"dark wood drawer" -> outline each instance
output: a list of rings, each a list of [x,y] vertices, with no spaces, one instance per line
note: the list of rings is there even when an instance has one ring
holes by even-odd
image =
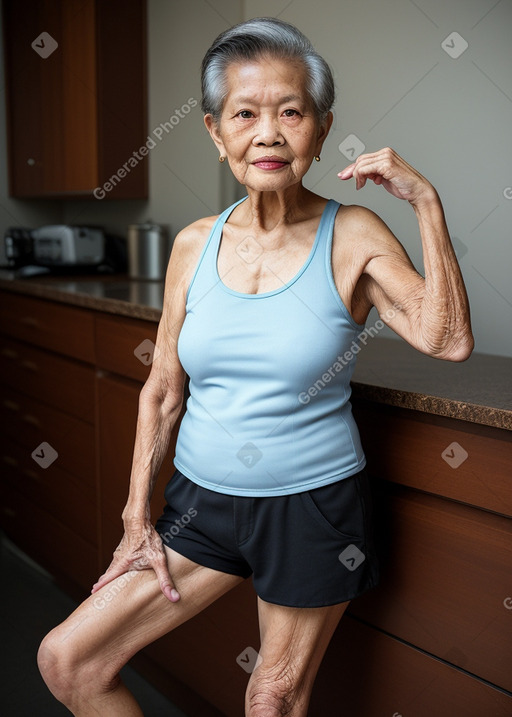
[[[157,332],[157,324],[153,322],[128,319],[120,317],[98,316],[96,320],[96,339],[97,363],[100,368],[144,383],[150,374],[151,358],[146,352],[151,352],[151,343],[155,345]],[[136,357],[135,350],[141,358]],[[142,343],[148,341],[147,345]]]
[[[512,642],[509,638],[511,614],[504,601],[511,598],[510,567],[512,563],[512,521],[505,517],[389,484],[381,484],[375,500],[377,545],[381,557],[382,577],[378,587],[353,601],[348,610],[369,623],[461,668],[512,692]]]
[[[407,410],[354,401],[354,414],[359,427],[364,448],[368,458],[368,466],[372,475],[434,494],[443,496],[512,517],[512,492],[510,485],[512,458],[512,432]]]
[[[30,451],[4,434],[0,438],[0,466],[2,481],[7,482],[21,494],[34,503],[44,512],[51,515],[92,545],[98,546],[98,506],[95,487],[85,484],[79,478],[59,467],[59,458],[44,470],[31,458]]]
[[[2,381],[21,393],[34,398],[59,410],[69,413],[86,422],[94,422],[94,369],[86,364],[16,341],[4,336],[0,336],[0,374]]]
[[[314,687],[308,717],[319,717],[345,715],[352,717],[464,717],[506,717],[512,713],[512,697],[474,677],[372,628],[346,615],[342,619],[328,648]],[[228,713],[234,717],[237,712]]]
[[[43,442],[49,443],[58,453],[55,465],[59,468],[80,478],[83,483],[82,492],[86,491],[92,495],[96,490],[95,445],[94,427],[90,424],[55,409],[7,387],[2,387],[2,395],[0,399],[0,424],[3,434],[17,441],[21,446],[24,457],[29,456]],[[36,461],[31,461],[33,469],[39,469]]]
[[[6,481],[1,481],[0,486],[0,515],[3,528],[9,537],[30,556],[58,577],[70,579],[84,590],[84,596],[89,593],[92,586],[99,576],[97,548],[87,541],[56,518],[45,511],[34,501],[28,498]]]
[[[4,291],[0,293],[0,331],[19,339],[90,363],[94,363],[94,320],[92,312],[78,308],[65,306],[54,302],[23,296]]]

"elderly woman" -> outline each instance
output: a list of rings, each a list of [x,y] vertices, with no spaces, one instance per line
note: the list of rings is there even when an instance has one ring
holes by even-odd
[[[371,534],[370,503],[364,456],[348,398],[358,336],[373,305],[387,324],[416,349],[438,359],[464,361],[473,348],[467,298],[436,189],[390,148],[362,155],[337,175],[342,180],[354,179],[358,190],[369,180],[413,206],[420,228],[426,278],[417,273],[399,241],[373,212],[360,206],[343,206],[307,190],[301,183],[313,160],[318,161],[333,119],[334,83],[328,66],[296,28],[273,18],[259,18],[232,27],[217,38],[202,61],[203,119],[223,162],[246,188],[248,196],[216,216],[196,221],[177,235],[168,269],[163,312],[156,340],[160,353],[141,392],[129,496],[123,515],[125,533],[109,568],[93,588],[93,594],[44,639],[39,654],[40,669],[53,694],[76,715],[141,715],[140,709],[118,676],[120,668],[141,648],[186,621],[252,574],[257,597],[262,646],[246,692],[245,715],[306,717],[314,678],[330,639],[350,600],[377,584],[378,574]],[[186,373],[190,378],[190,394],[178,438],[174,474],[166,489],[164,513],[154,528],[148,515],[152,489],[182,405]],[[94,605],[113,590],[117,593],[100,611]]]

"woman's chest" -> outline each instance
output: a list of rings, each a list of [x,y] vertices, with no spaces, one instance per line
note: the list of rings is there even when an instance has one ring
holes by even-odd
[[[256,232],[231,230],[223,233],[218,251],[216,264],[219,277],[223,284],[234,291],[245,294],[261,294],[277,290],[292,281],[304,267],[311,255],[315,242],[315,235],[305,231],[278,235],[270,238],[259,236]]]

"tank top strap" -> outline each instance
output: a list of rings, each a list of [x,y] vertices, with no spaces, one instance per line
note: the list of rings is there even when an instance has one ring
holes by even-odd
[[[233,210],[247,198],[246,196],[232,204],[219,215],[212,228],[199,258],[198,262],[187,291],[186,300],[187,307],[192,299],[191,293],[193,288],[199,291],[201,297],[207,289],[208,291],[218,279],[216,275],[216,264],[219,245],[223,227]]]
[[[322,261],[326,255],[330,258],[333,236],[334,224],[337,212],[341,204],[332,199],[329,199],[324,209],[320,222],[318,230],[318,244],[316,253],[318,257],[317,261]]]

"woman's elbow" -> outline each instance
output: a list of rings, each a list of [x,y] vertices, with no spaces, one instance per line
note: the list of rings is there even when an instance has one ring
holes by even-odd
[[[465,362],[471,355],[474,348],[474,338],[471,329],[469,328],[464,334],[465,335],[456,338],[448,345],[444,351],[434,356],[443,360],[454,362]]]
[[[183,392],[169,386],[169,384],[157,379],[152,378],[151,374],[142,388],[139,397],[139,408],[146,407],[156,408],[164,413],[169,415],[180,411],[183,399]]]

